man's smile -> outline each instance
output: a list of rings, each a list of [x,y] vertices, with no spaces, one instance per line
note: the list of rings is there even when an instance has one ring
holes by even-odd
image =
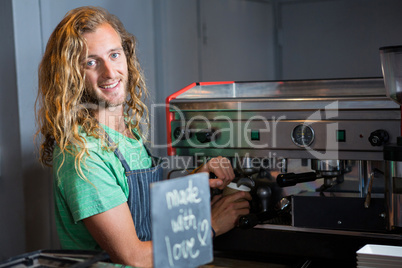
[[[100,88],[106,89],[110,89],[116,87],[119,83],[121,81],[116,81],[115,83],[111,84],[107,84],[99,85]]]

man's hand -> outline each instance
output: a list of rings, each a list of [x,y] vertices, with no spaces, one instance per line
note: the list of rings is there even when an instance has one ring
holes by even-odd
[[[216,178],[212,179],[209,180],[209,184],[211,188],[217,188],[222,189],[226,187],[235,177],[235,175],[231,164],[229,160],[226,158],[219,156],[220,157],[213,158],[206,163],[205,165],[200,168],[197,172],[206,172],[215,174]]]
[[[211,202],[211,223],[212,227],[215,231],[217,236],[221,234],[225,233],[235,227],[240,217],[241,216],[249,214],[250,210],[250,205],[248,201],[252,200],[249,192],[240,191],[233,194],[222,197],[221,195],[214,196]],[[239,199],[246,199],[240,202]]]

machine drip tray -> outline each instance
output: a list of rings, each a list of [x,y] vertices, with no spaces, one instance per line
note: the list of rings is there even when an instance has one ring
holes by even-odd
[[[354,193],[323,193],[309,192],[292,196],[292,225],[296,227],[330,229],[339,230],[343,230],[380,232],[385,230],[386,222],[384,217],[385,213],[385,203],[383,195],[372,196],[369,207],[365,209],[365,198],[361,197]]]

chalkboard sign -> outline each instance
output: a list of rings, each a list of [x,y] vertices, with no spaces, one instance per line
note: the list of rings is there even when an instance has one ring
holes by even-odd
[[[212,245],[211,226],[210,191],[208,181],[209,177],[207,173],[200,173],[178,178],[159,182],[151,184],[151,205],[154,264],[155,267],[196,267],[213,261]]]

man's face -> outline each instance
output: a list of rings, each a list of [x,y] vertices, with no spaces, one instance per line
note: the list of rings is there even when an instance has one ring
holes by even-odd
[[[109,24],[106,23],[101,25],[93,32],[84,33],[83,35],[86,40],[88,49],[88,57],[83,61],[86,77],[85,82],[86,88],[85,97],[89,102],[97,104],[105,102],[106,107],[114,107],[122,105],[125,102],[127,94],[128,72],[126,57],[122,47],[121,40],[118,34]]]

